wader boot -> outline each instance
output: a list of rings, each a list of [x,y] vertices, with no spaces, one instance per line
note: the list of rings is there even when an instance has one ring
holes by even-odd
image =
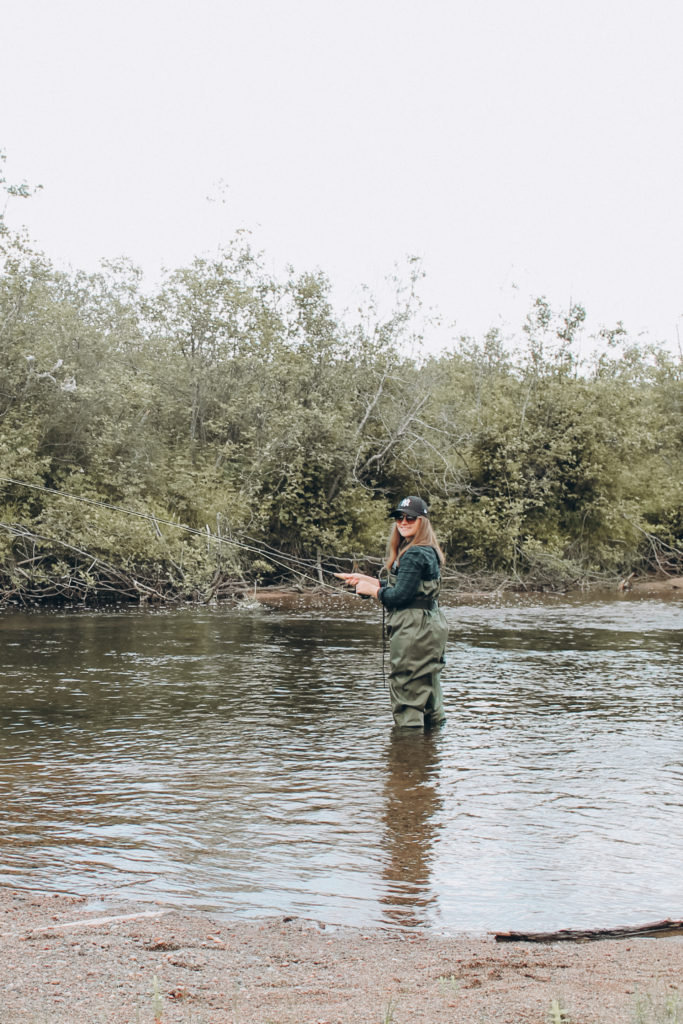
[[[443,698],[439,678],[445,664],[445,650],[448,628],[443,613],[438,606],[437,600],[440,589],[440,580],[421,581],[415,598],[409,607],[389,611],[387,621],[387,633],[390,639],[390,691],[393,716],[397,727],[422,727],[426,725],[437,725],[444,721]],[[388,586],[395,586],[396,575],[389,573]]]

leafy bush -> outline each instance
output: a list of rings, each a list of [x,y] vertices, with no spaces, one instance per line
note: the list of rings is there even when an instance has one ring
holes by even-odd
[[[328,281],[319,273],[275,279],[243,243],[169,274],[155,292],[145,292],[141,273],[126,261],[108,263],[95,275],[61,272],[0,224],[4,264],[0,282],[0,555],[6,586],[23,587],[59,572],[144,574],[148,585],[205,592],[217,575],[274,579],[283,571],[268,546],[305,559],[362,559],[384,550],[387,511],[401,494],[419,492],[432,503],[433,516],[451,561],[467,571],[486,569],[519,574],[545,558],[576,571],[627,572],[659,541],[674,547],[683,542],[682,470],[683,400],[681,364],[660,348],[633,346],[622,326],[602,333],[593,361],[578,361],[577,351],[585,314],[579,305],[556,315],[542,298],[535,303],[516,351],[493,330],[479,343],[465,337],[439,356],[421,359],[417,326],[419,266],[411,262],[408,285],[397,284],[395,309],[382,319],[369,301],[353,324],[334,314]],[[203,534],[189,536],[166,525],[9,483],[9,477],[192,526]],[[237,539],[263,549],[262,555],[232,546]]]

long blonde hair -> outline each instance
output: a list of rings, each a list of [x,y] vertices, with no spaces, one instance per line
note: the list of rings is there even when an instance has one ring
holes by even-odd
[[[418,528],[414,536],[406,543],[399,531],[395,521],[388,541],[385,566],[389,572],[395,561],[400,561],[400,557],[408,548],[416,546],[427,546],[435,549],[441,565],[445,563],[445,557],[430,521],[421,515],[418,519]]]

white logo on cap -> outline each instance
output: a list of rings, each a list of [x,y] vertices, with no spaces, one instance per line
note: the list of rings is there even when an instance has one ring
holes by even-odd
[[[411,502],[410,503],[410,498],[406,498],[401,502],[399,507],[401,507],[410,506]]]

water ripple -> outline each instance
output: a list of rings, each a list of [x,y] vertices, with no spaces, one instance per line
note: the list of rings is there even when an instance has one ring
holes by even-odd
[[[683,671],[681,667],[683,608],[672,600],[555,599],[478,602],[447,609],[451,631],[444,685],[449,723],[438,735],[392,731],[382,673],[378,612],[366,604],[307,602],[240,613],[228,608],[153,612],[11,615],[0,619],[0,708],[2,745],[0,842],[4,882],[96,894],[115,893],[243,914],[290,913],[358,924],[378,922],[466,929],[609,925],[683,914],[683,884],[679,867],[683,833]]]

